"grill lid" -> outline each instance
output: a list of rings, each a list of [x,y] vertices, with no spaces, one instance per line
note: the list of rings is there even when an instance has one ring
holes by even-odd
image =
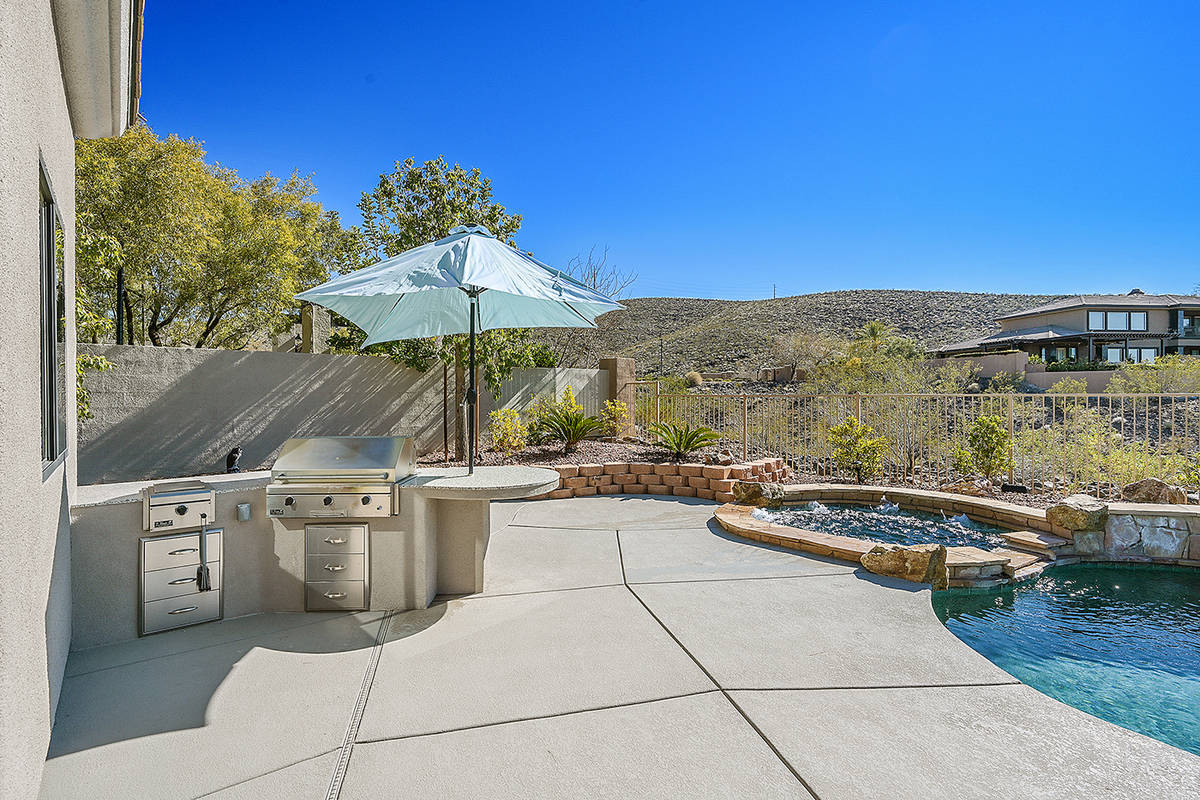
[[[415,454],[412,436],[400,435],[386,437],[353,436],[294,438],[285,442],[272,469],[272,479],[277,482],[319,482],[323,481],[394,482],[415,473]]]

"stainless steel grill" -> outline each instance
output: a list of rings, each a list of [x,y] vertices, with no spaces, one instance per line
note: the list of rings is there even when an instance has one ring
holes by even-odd
[[[284,444],[272,470],[272,482],[266,487],[268,515],[275,518],[360,518],[393,516],[399,512],[397,485],[415,473],[415,449],[412,437],[403,435],[383,437],[322,437],[290,439]]]

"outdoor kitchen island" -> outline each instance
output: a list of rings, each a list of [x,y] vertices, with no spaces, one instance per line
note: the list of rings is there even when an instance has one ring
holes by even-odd
[[[490,536],[490,501],[533,496],[553,489],[559,481],[556,471],[529,467],[477,467],[471,476],[465,468],[418,468],[399,478],[390,491],[391,503],[365,505],[358,494],[352,498],[363,511],[340,507],[337,490],[316,497],[314,507],[299,509],[306,517],[284,518],[272,514],[268,488],[280,477],[265,471],[191,478],[211,486],[215,494],[214,524],[224,531],[220,548],[222,601],[225,618],[265,612],[299,612],[352,608],[355,601],[372,610],[402,610],[427,607],[438,594],[471,594],[482,590],[483,565]],[[135,639],[139,632],[139,541],[149,533],[143,530],[143,491],[151,482],[82,486],[79,501],[72,509],[73,617],[77,649]],[[343,586],[328,586],[333,598],[315,597],[313,573],[346,564],[329,582],[362,583],[362,593],[357,597]],[[345,541],[349,557],[341,563],[325,540],[337,545]],[[159,481],[155,488],[170,490],[173,481]],[[294,506],[306,502],[297,491]]]

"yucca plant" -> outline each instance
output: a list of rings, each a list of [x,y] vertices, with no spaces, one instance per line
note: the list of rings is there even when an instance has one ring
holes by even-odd
[[[541,428],[548,440],[556,440],[564,442],[563,453],[572,452],[583,439],[601,430],[603,424],[597,417],[585,415],[582,411],[562,408],[556,408],[545,414],[541,421]]]
[[[704,426],[693,427],[689,424],[674,424],[666,422],[659,422],[650,425],[648,429],[656,438],[659,444],[668,450],[674,460],[681,460],[693,452],[720,440],[720,434]]]

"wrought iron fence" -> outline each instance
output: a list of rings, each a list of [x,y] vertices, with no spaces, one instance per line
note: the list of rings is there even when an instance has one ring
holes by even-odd
[[[972,477],[956,470],[957,454],[966,446],[968,428],[980,417],[993,415],[1008,432],[1008,469],[1002,478],[1035,491],[1082,491],[1108,497],[1114,489],[1144,477],[1155,477],[1196,490],[1200,487],[1200,394],[962,394],[846,395],[663,393],[658,382],[637,382],[632,421],[642,437],[656,420],[706,426],[721,435],[720,445],[742,459],[782,457],[796,473],[822,478],[841,474],[834,460],[830,429],[853,416],[888,441],[877,480],[895,484],[943,486]]]

